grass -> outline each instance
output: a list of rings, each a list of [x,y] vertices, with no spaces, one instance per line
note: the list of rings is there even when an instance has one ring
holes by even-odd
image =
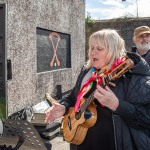
[[[6,118],[6,101],[4,97],[0,97],[0,119],[3,118],[3,119]]]

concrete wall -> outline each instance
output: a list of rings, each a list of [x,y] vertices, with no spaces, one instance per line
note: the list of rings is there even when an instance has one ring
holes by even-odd
[[[100,30],[104,28],[110,28],[118,30],[118,31],[125,41],[126,42],[126,46],[127,50],[131,50],[131,48],[134,44],[132,40],[134,29],[139,26],[145,25],[150,26],[150,18],[136,18],[128,19],[130,18],[126,18],[124,19],[120,19],[104,20],[94,21],[93,26],[92,28],[86,28],[86,49],[88,49],[88,40],[90,35],[94,32]]]
[[[57,84],[62,84],[62,92],[70,90],[73,86],[76,80],[77,75],[81,67],[85,62],[84,55],[85,57],[85,4],[84,0],[0,0],[0,4],[6,4],[7,11],[6,14],[7,19],[6,20],[6,41],[7,59],[11,59],[12,63],[12,80],[7,81],[8,105],[8,114],[15,112],[23,108],[28,105],[32,105],[37,103],[41,101],[44,97],[46,92],[51,93],[54,89]],[[45,72],[41,73],[37,73],[36,34],[36,26],[44,29],[56,31],[69,34],[71,35],[71,63],[72,67],[59,70]]]

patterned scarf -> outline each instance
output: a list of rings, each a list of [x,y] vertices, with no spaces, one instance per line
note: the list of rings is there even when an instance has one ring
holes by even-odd
[[[107,76],[108,74],[109,73],[115,68],[127,59],[124,57],[122,58],[118,58],[111,67],[111,69],[107,71],[106,69],[101,69],[100,71],[96,70],[93,66],[91,69],[92,69],[92,76],[88,79],[87,79],[78,93],[77,99],[74,109],[75,114],[78,110],[80,106],[81,100],[85,95],[85,94],[89,92],[93,86],[93,84],[96,80],[96,86],[101,84],[102,82],[102,78],[103,76]]]

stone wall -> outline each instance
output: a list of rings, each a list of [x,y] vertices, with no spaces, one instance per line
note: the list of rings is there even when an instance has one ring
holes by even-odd
[[[105,20],[94,21],[93,26],[92,28],[86,28],[86,51],[88,48],[88,40],[90,35],[94,32],[100,30],[104,28],[109,28],[116,29],[120,34],[122,36],[126,43],[126,48],[127,50],[131,50],[131,48],[134,44],[132,40],[134,29],[139,26],[145,25],[150,26],[150,18],[134,18],[132,19],[127,18],[123,19],[119,19]]]
[[[58,84],[62,85],[62,92],[70,90],[73,86],[76,80],[79,71],[81,67],[85,62],[84,55],[85,57],[85,4],[84,0],[0,0],[0,4],[6,4],[6,45],[7,59],[10,59],[12,63],[12,79],[7,82],[8,111],[8,115],[23,108],[28,105],[32,105],[37,103],[41,101],[44,97],[46,92],[51,93],[55,88]],[[44,29],[51,30],[72,35],[71,36],[71,68],[59,69],[54,71],[50,71],[39,73],[37,73],[36,32],[36,26]]]

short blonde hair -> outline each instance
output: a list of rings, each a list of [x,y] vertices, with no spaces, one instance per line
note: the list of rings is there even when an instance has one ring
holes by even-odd
[[[123,39],[121,37],[117,32],[116,30],[110,29],[105,29],[98,31],[92,34],[89,39],[89,57],[90,55],[90,54],[92,46],[99,46],[105,48],[107,51],[107,55],[106,59],[108,60],[108,64],[106,65],[110,66],[112,65],[114,61],[118,58],[123,57],[126,55],[125,43]],[[89,59],[86,64],[85,66],[88,68],[89,68],[93,67],[91,65],[91,60]]]

